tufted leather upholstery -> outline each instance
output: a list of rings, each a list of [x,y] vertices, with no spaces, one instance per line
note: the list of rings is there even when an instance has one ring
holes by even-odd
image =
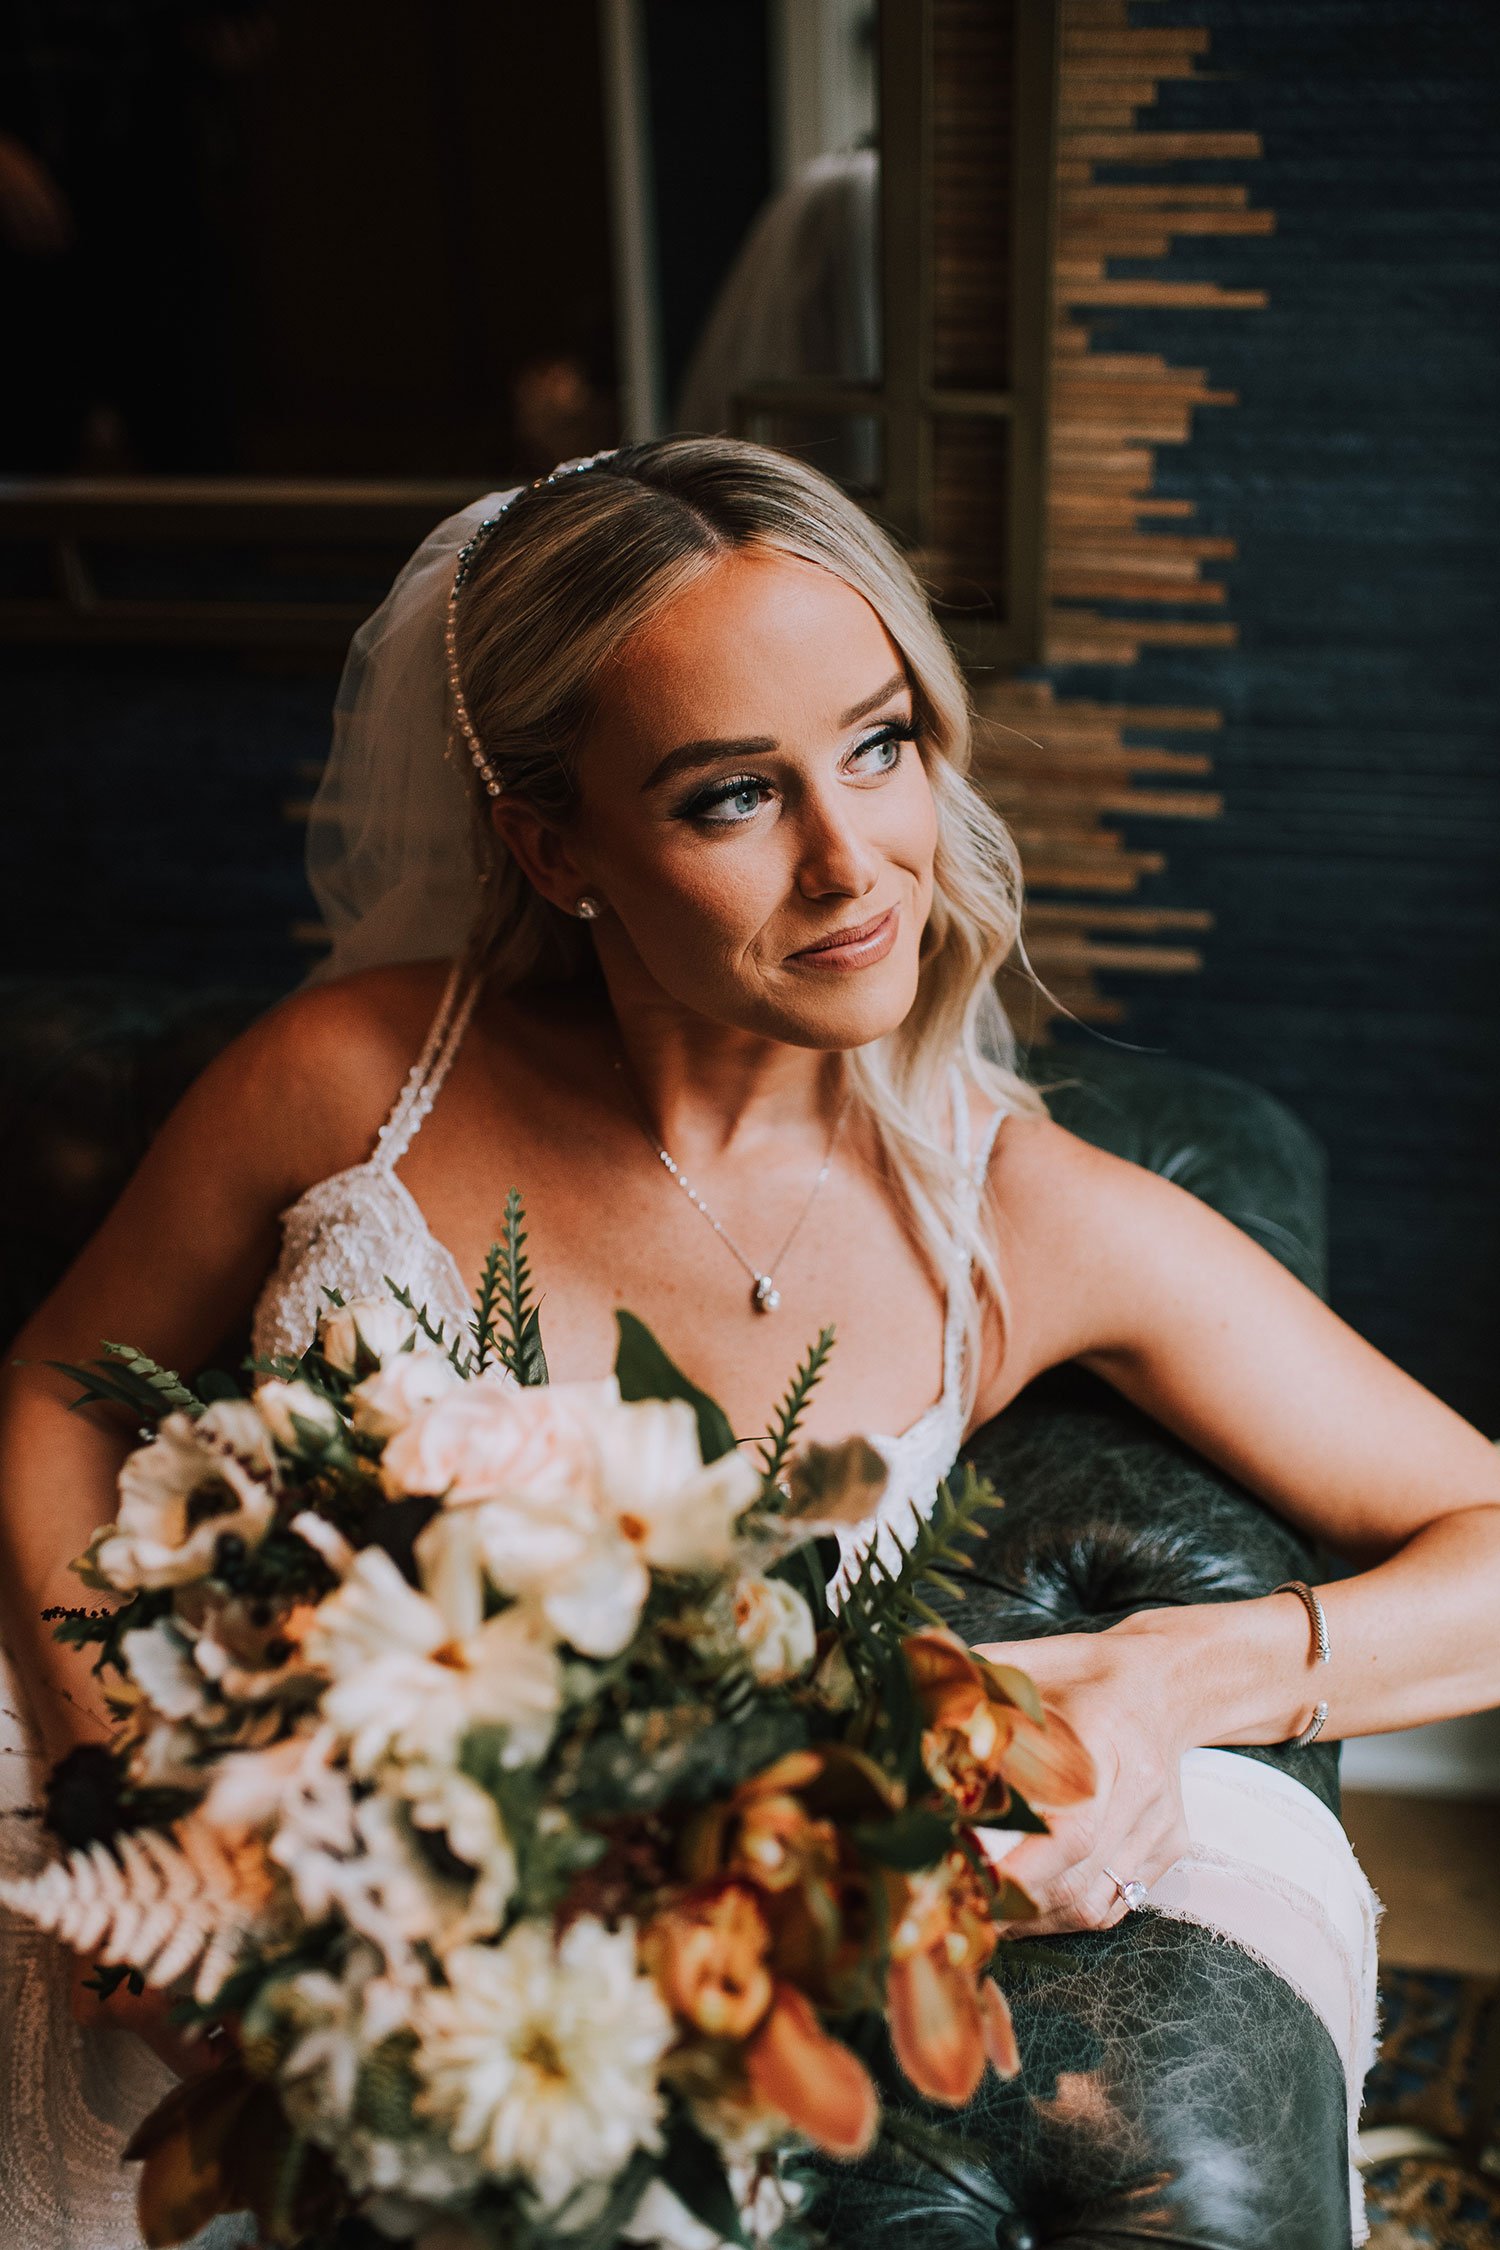
[[[1184,2250],[1343,2250],[1349,2240],[1342,2067],[1323,2025],[1275,1974],[1214,1935],[1146,1910],[1107,1930],[1048,1939],[1003,1964],[1024,2060],[1023,2077],[1005,2086],[990,2078],[965,2114],[939,2120],[963,2136],[972,2161],[946,2171],[884,2161],[826,2169],[816,2216],[838,2245],[908,2244],[915,2250],[1106,2250],[1106,2246],[1168,2242]],[[1099,1629],[1142,1606],[1235,1599],[1317,1571],[1316,1559],[1282,1521],[1087,1372],[1072,1366],[1047,1373],[965,1447],[1007,1503],[949,1615],[971,1642]],[[9,1336],[109,1207],[161,1118],[214,1052],[275,997],[251,990],[184,991],[113,979],[46,982],[0,978],[0,1330]],[[1033,1058],[1054,1117],[1086,1138],[1171,1177],[1228,1215],[1315,1289],[1323,1285],[1323,1163],[1313,1138],[1266,1094],[1217,1074],[1110,1049],[1059,1049]],[[1338,1746],[1244,1750],[1292,1773],[1338,1810]],[[893,2081],[893,2105],[914,2100]]]

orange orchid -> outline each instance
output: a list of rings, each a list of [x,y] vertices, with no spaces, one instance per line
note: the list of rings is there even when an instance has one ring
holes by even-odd
[[[967,1820],[994,1819],[1008,1808],[1012,1786],[1032,1805],[1043,1809],[1060,1808],[1088,1798],[1096,1784],[1091,1754],[1059,1713],[1044,1714],[1031,1682],[1022,1673],[981,1660],[952,1633],[935,1629],[908,1635],[902,1644],[924,1714],[923,1758],[931,1778],[953,1799]]]
[[[747,2038],[765,2017],[772,2003],[772,1980],[767,1965],[771,1934],[754,1888],[746,1882],[733,1880],[689,1894],[654,1917],[642,1936],[641,1956],[674,2013],[695,2029],[711,2037],[735,2041]]]
[[[890,2031],[897,2060],[911,2083],[929,2098],[957,2106],[974,2095],[988,2060],[1003,2077],[1014,2076],[1020,2065],[1009,2010],[1002,1991],[984,1973],[997,1943],[987,1892],[965,1855],[955,1850],[937,1867],[905,1879],[896,1899],[887,1990]]]
[[[746,2051],[746,2073],[753,2093],[819,2147],[836,2156],[850,2158],[865,2154],[873,2141],[879,2122],[879,2102],[873,2080],[856,2054],[824,2029],[809,1999],[792,1984],[777,1983],[770,2013]]]

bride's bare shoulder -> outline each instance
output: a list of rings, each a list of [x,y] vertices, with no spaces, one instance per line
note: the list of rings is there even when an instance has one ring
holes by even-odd
[[[436,960],[378,966],[297,989],[266,1010],[215,1060],[194,1090],[209,1122],[215,1113],[236,1120],[237,1138],[258,1136],[264,1159],[287,1193],[364,1159],[423,1045],[440,1003],[451,963]]]

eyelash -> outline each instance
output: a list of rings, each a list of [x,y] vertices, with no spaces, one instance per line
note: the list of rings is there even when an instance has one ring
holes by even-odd
[[[729,802],[752,788],[768,793],[770,785],[758,774],[744,774],[729,777],[692,797],[678,808],[678,816],[709,826],[722,828],[743,825],[752,815],[732,820],[715,820],[710,817],[713,807]],[[918,740],[917,727],[911,722],[892,722],[858,745],[854,757],[889,743],[896,746]],[[893,773],[901,763],[899,756],[882,772]]]

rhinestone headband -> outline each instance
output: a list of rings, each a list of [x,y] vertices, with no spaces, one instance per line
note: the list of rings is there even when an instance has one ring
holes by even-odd
[[[459,593],[471,573],[478,551],[523,493],[573,476],[613,457],[618,448],[611,448],[564,462],[526,486],[518,489],[496,513],[482,520],[459,551],[446,604],[444,634],[448,686],[453,710],[453,731],[448,739],[451,750],[454,732],[461,737],[469,757],[489,798],[501,796],[504,788],[485,755],[462,690],[457,657],[457,609]]]

